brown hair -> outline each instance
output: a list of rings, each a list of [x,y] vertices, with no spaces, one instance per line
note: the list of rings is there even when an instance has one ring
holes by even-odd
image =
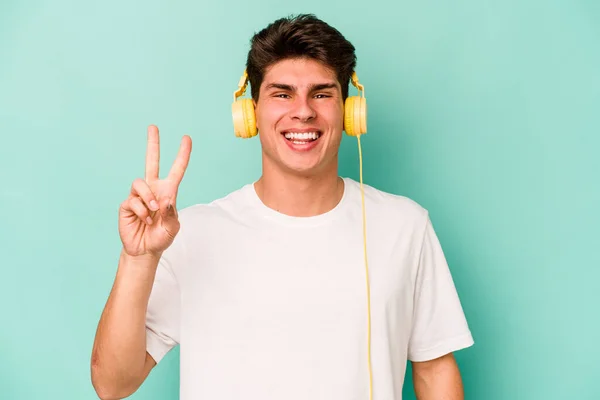
[[[311,14],[302,14],[278,19],[254,35],[250,41],[251,47],[248,53],[246,68],[251,88],[251,95],[254,100],[258,100],[260,87],[266,70],[271,65],[284,59],[308,57],[321,62],[334,70],[342,89],[342,97],[344,101],[347,97],[349,81],[356,65],[355,48],[339,31]]]

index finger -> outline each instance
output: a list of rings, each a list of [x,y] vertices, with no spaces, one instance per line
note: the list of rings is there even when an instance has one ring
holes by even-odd
[[[146,182],[158,180],[159,176],[159,165],[160,151],[159,134],[158,129],[155,125],[148,126],[148,137],[146,159],[146,165],[145,172]]]
[[[175,161],[169,173],[168,179],[173,182],[178,187],[183,178],[185,172],[189,163],[192,145],[191,138],[185,134],[181,142],[180,148]]]

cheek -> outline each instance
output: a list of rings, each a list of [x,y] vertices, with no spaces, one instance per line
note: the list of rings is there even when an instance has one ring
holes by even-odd
[[[342,128],[344,119],[344,107],[336,103],[327,108],[323,110],[323,116],[333,128]]]
[[[280,120],[285,116],[288,111],[285,106],[276,102],[271,102],[265,101],[264,103],[260,104],[255,108],[257,124],[258,129],[266,130],[273,129]]]

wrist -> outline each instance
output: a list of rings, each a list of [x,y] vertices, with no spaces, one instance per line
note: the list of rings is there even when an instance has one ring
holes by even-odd
[[[157,264],[162,256],[162,252],[156,253],[147,253],[136,255],[131,255],[123,248],[120,255],[121,261],[127,264],[134,265],[141,265],[146,266],[149,264]]]
[[[117,277],[116,279],[118,287],[125,286],[129,289],[126,290],[131,293],[145,293],[149,296],[149,291],[153,283],[160,259],[160,255],[156,254],[145,254],[132,256],[123,250],[120,255],[119,265],[117,271]],[[147,296],[143,296],[145,302]],[[142,292],[137,292],[139,288]]]

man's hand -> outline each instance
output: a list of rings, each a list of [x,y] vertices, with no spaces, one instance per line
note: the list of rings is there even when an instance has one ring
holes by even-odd
[[[457,363],[452,353],[433,360],[422,362],[412,362],[412,374],[415,393],[418,400],[464,400],[464,394],[462,381]]]
[[[159,179],[159,161],[160,155],[159,135],[157,127],[152,125],[148,129],[148,136],[145,180],[137,179],[133,182],[129,196],[121,205],[119,212],[119,231],[124,250],[130,256],[160,255],[172,243],[180,228],[176,207],[176,202],[178,190],[189,162],[191,150],[191,138],[187,135],[183,137],[177,157],[167,177]]]

